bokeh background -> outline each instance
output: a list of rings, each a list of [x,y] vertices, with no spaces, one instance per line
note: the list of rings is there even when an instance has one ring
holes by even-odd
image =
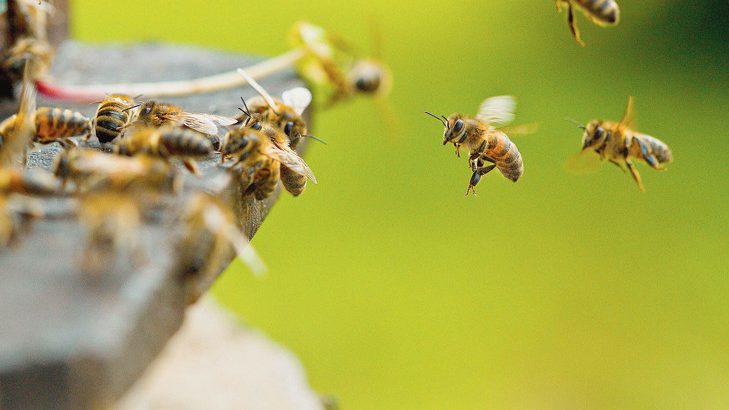
[[[253,242],[271,269],[266,278],[255,278],[236,261],[217,284],[213,292],[242,319],[293,350],[304,363],[315,390],[337,396],[345,409],[616,408],[717,408],[729,403],[729,127],[729,10],[724,0],[621,0],[622,22],[616,28],[600,28],[577,16],[587,48],[579,48],[569,35],[565,14],[557,14],[552,1],[305,1],[118,1],[73,0],[72,5],[73,37],[90,42],[162,40],[263,55],[285,52],[289,27],[300,18],[310,20],[370,48],[370,16],[378,22],[385,40],[384,55],[396,75],[391,101],[402,124],[402,132],[392,136],[371,101],[363,98],[316,115],[314,132],[329,142],[327,146],[313,144],[306,157],[321,182],[298,199],[284,195]],[[463,158],[456,159],[451,148],[441,146],[442,127],[422,111],[474,113],[484,97],[506,93],[518,96],[517,122],[541,122],[539,133],[515,139],[527,164],[525,175],[516,185],[493,173],[481,182],[477,196],[463,197],[470,174]],[[639,165],[648,191],[642,195],[628,175],[607,164],[595,175],[575,176],[565,173],[562,163],[579,148],[580,132],[563,117],[620,119],[628,95],[635,95],[639,129],[667,141],[677,159],[664,174]]]

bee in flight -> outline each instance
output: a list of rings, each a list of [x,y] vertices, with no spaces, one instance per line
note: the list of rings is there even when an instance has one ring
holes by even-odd
[[[595,161],[592,152],[597,153],[601,160],[607,160],[624,170],[623,165],[629,170],[641,192],[645,190],[641,178],[632,160],[637,159],[645,162],[654,169],[661,171],[666,170],[660,165],[672,162],[673,157],[671,150],[665,143],[654,137],[634,131],[631,127],[634,119],[633,104],[633,97],[630,96],[623,117],[619,123],[609,121],[593,120],[586,125],[578,125],[584,131],[582,139],[582,150],[568,160],[566,166],[568,170],[577,172],[592,170],[599,161]]]
[[[523,175],[524,167],[521,155],[515,144],[511,141],[503,129],[497,128],[512,121],[514,117],[515,101],[514,96],[498,96],[486,99],[480,106],[478,114],[474,117],[455,113],[447,117],[443,116],[439,117],[434,114],[427,112],[425,113],[439,120],[444,125],[443,145],[450,143],[455,146],[456,153],[460,158],[460,148],[464,145],[469,152],[469,166],[473,172],[465,195],[472,191],[475,195],[475,187],[479,182],[482,176],[496,168],[508,179],[515,182]],[[520,132],[527,133],[532,131],[526,130]]]
[[[567,6],[568,23],[572,34],[579,45],[584,47],[585,45],[580,36],[579,30],[576,23],[574,13],[574,8],[579,7],[587,17],[594,23],[601,26],[611,26],[619,24],[620,11],[616,0],[556,0],[557,11],[561,11],[563,5]]]

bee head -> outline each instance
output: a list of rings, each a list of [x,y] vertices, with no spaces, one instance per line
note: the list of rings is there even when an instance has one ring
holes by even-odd
[[[465,141],[466,131],[465,123],[460,114],[453,114],[447,118],[444,116],[439,117],[429,112],[425,113],[438,120],[443,124],[444,128],[443,141],[443,146],[450,142],[451,142],[455,145],[459,145]]]
[[[225,142],[222,151],[223,155],[234,155],[238,156],[240,160],[244,160],[249,157],[252,152],[258,149],[261,145],[261,141],[259,135],[254,132],[247,132],[247,130],[242,130],[242,132],[232,132],[225,135]]]
[[[584,129],[582,141],[582,149],[596,148],[603,144],[606,138],[607,134],[605,130],[602,126],[602,122],[597,120],[593,120],[586,125],[587,126],[580,127]]]
[[[152,112],[156,105],[157,104],[153,101],[148,101],[141,105],[139,115],[141,118],[145,118],[151,115]]]

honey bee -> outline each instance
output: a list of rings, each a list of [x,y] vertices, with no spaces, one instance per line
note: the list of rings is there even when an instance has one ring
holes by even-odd
[[[48,16],[53,9],[50,2],[30,0],[17,0],[8,3],[7,17],[8,25],[7,49],[3,54],[2,68],[13,79],[20,79],[27,61],[31,62],[33,67],[30,74],[32,79],[36,79],[45,74],[50,65],[54,52],[48,41],[47,30]]]
[[[4,248],[11,244],[16,238],[19,233],[31,220],[39,218],[43,216],[43,210],[38,203],[29,198],[18,197],[0,193],[0,248]]]
[[[10,167],[24,166],[27,158],[27,148],[32,142],[35,130],[36,91],[30,80],[29,68],[27,66],[24,71],[24,79],[22,83],[18,112],[0,123],[0,166]]]
[[[202,134],[191,129],[179,126],[165,125],[159,128],[143,127],[135,127],[114,146],[114,153],[129,156],[140,154],[146,154],[166,158],[179,157],[192,173],[199,174],[194,158],[208,157],[214,151],[212,142]]]
[[[316,179],[312,171],[300,156],[292,149],[288,145],[279,131],[269,127],[266,131],[249,128],[242,128],[231,130],[226,134],[223,149],[223,156],[235,158],[232,169],[236,170],[240,177],[241,186],[244,195],[253,194],[257,200],[265,199],[275,190],[278,180],[282,179],[285,188],[295,196],[299,195],[304,189],[306,183],[301,181],[301,177],[310,179],[316,184]],[[287,169],[285,183],[281,176],[283,167]],[[271,136],[276,132],[279,136]]]
[[[217,274],[228,261],[231,245],[239,258],[256,274],[263,274],[266,270],[266,266],[250,245],[248,239],[238,227],[236,216],[232,209],[222,199],[206,193],[196,192],[189,199],[182,213],[182,219],[184,230],[177,244],[178,254],[182,256],[179,265],[183,277],[198,276],[202,275],[209,282],[213,280],[212,276]],[[192,303],[200,296],[201,290],[192,289]]]
[[[141,104],[135,123],[150,127],[158,128],[164,125],[171,125],[184,126],[191,129],[210,136],[217,136],[218,129],[218,125],[227,126],[237,123],[235,119],[217,115],[200,113],[192,113],[186,112],[180,107],[170,104],[153,101],[149,101]]]
[[[460,147],[465,146],[470,153],[469,164],[473,172],[466,193],[475,192],[475,187],[479,182],[482,176],[496,168],[508,179],[515,182],[523,175],[524,169],[522,157],[516,146],[509,138],[504,131],[496,128],[513,121],[514,116],[515,100],[514,96],[498,96],[486,99],[480,106],[478,114],[474,117],[455,113],[448,117],[443,116],[439,117],[431,113],[425,112],[440,121],[444,127],[443,145],[451,143],[456,147],[456,153],[460,158]]]
[[[53,173],[65,183],[70,180],[75,183],[79,191],[84,192],[99,189],[107,189],[119,191],[127,191],[138,188],[143,192],[175,192],[179,189],[180,180],[176,171],[170,164],[163,160],[145,155],[130,157],[123,157],[89,149],[70,148],[58,155],[53,166]]]
[[[584,131],[582,139],[582,151],[569,159],[566,165],[569,170],[576,171],[584,171],[590,168],[589,158],[594,158],[590,152],[596,152],[601,160],[607,160],[624,170],[622,163],[630,172],[642,193],[645,189],[640,175],[631,159],[637,159],[643,161],[654,169],[661,171],[667,170],[660,165],[672,162],[673,158],[671,150],[665,143],[653,137],[630,129],[634,119],[633,104],[633,97],[630,96],[623,117],[619,123],[609,121],[595,120],[590,121],[586,126],[579,125]],[[596,160],[591,164],[600,164]]]
[[[94,126],[95,134],[100,143],[107,143],[111,142],[121,135],[124,130],[131,122],[134,116],[132,110],[136,103],[134,98],[125,94],[113,94],[108,96],[100,102],[94,117]]]
[[[236,119],[238,123],[243,123],[243,126],[250,126],[258,122],[263,122],[282,131],[288,137],[290,147],[295,148],[302,137],[307,137],[307,123],[302,119],[302,114],[312,101],[312,94],[307,88],[299,87],[284,91],[280,99],[274,98],[259,84],[243,70],[237,70],[260,95],[244,102],[245,109],[241,109],[242,113]]]
[[[299,70],[303,76],[316,84],[328,84],[334,88],[334,93],[330,99],[330,104],[334,103],[357,94],[367,94],[381,96],[385,96],[389,94],[392,84],[392,74],[388,67],[377,58],[370,57],[360,58],[355,58],[354,53],[355,48],[343,40],[320,27],[307,22],[299,22],[294,25],[291,34],[291,41],[294,46],[303,48],[310,55],[299,63]],[[379,51],[379,41],[376,41],[377,48]],[[375,36],[375,40],[379,40],[379,36]]]
[[[109,269],[116,261],[129,259],[133,267],[140,267],[145,259],[145,254],[138,234],[141,224],[141,211],[135,199],[124,192],[106,191],[85,194],[80,197],[78,217],[80,223],[85,226],[86,238],[81,266],[84,272],[91,275],[98,275]]]
[[[36,169],[30,170],[14,167],[4,167],[0,169],[0,195],[12,193],[17,193],[27,195],[34,195],[45,196],[55,194],[59,189],[59,184],[57,179],[51,174],[41,169]]]
[[[620,11],[616,0],[556,0],[557,11],[561,11],[563,5],[567,5],[568,22],[572,35],[580,46],[586,46],[582,40],[575,20],[573,7],[578,7],[582,10],[586,17],[596,24],[602,26],[611,26],[619,24]]]

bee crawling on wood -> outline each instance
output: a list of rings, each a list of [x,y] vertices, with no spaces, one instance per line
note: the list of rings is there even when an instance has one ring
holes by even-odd
[[[524,166],[522,157],[516,146],[505,133],[506,129],[497,128],[512,121],[514,117],[515,100],[514,96],[498,96],[486,99],[481,105],[478,114],[474,117],[455,113],[447,117],[443,116],[439,117],[431,113],[425,112],[440,121],[444,125],[443,145],[450,143],[455,146],[456,153],[460,158],[460,147],[465,146],[469,152],[469,166],[473,172],[465,195],[472,191],[475,195],[475,187],[479,182],[481,177],[494,169],[498,169],[507,179],[515,182],[524,174]],[[519,133],[533,133],[533,125],[514,127]]]
[[[228,262],[232,248],[240,259],[256,274],[263,274],[266,270],[266,266],[250,245],[247,237],[243,234],[238,226],[235,214],[228,204],[218,197],[202,192],[196,192],[188,199],[182,214],[183,231],[177,244],[178,252],[181,256],[180,261],[180,270],[184,277],[203,275],[210,283],[214,278],[208,276],[217,275],[224,266]],[[195,290],[192,298],[196,300],[201,291]]]
[[[121,155],[129,156],[144,154],[165,158],[180,158],[188,169],[194,174],[198,174],[198,168],[195,159],[207,157],[214,152],[213,143],[201,133],[181,126],[165,125],[159,128],[134,126],[117,143],[114,147],[114,153]]]
[[[136,104],[135,98],[125,94],[111,94],[99,102],[97,110],[95,114],[93,123],[95,134],[101,144],[108,143],[113,141],[123,133],[126,127],[128,127],[135,117],[134,109]]]
[[[661,166],[673,161],[673,155],[668,145],[656,138],[636,131],[631,128],[634,120],[633,103],[632,95],[628,100],[624,115],[620,122],[593,120],[586,125],[577,125],[584,130],[582,141],[582,150],[567,161],[566,166],[568,170],[576,172],[588,172],[596,169],[600,162],[595,159],[607,160],[623,170],[625,166],[637,184],[641,192],[645,191],[640,174],[633,163],[633,158],[647,163],[653,169],[661,171],[667,169]],[[593,155],[594,151],[598,156]]]
[[[610,26],[619,24],[620,12],[619,7],[616,0],[556,0],[557,11],[561,11],[563,5],[567,6],[568,20],[570,30],[574,38],[579,45],[584,47],[585,45],[581,38],[574,16],[574,8],[580,8],[588,19],[594,23],[601,26]]]

